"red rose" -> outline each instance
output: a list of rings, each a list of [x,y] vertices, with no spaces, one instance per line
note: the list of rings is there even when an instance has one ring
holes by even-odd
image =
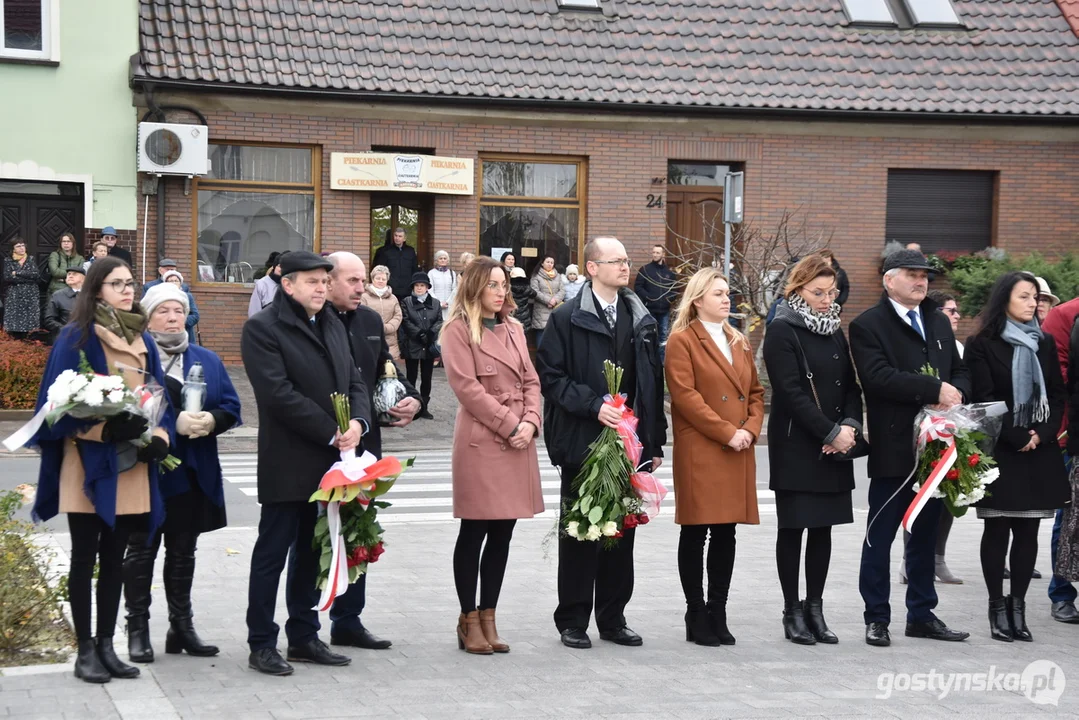
[[[976,467],[980,463],[981,459],[978,454],[973,454],[968,458],[968,463],[971,468]]]
[[[369,562],[373,563],[377,561],[384,552],[384,547],[381,541],[374,546],[370,549],[369,554]]]
[[[356,548],[355,548],[352,554],[352,558],[357,565],[369,561],[368,551],[366,547],[361,546]]]
[[[638,524],[643,525],[647,524],[650,520],[649,516],[645,513],[640,513],[642,514],[637,515]]]
[[[945,477],[947,480],[951,480],[953,481],[958,480],[960,475],[958,470],[953,468],[953,469],[949,470]]]
[[[613,537],[617,539],[618,538],[622,538],[624,535],[623,531],[619,530]]]
[[[623,525],[624,529],[630,529],[634,528],[639,524],[637,516],[632,514],[627,514],[623,519]]]

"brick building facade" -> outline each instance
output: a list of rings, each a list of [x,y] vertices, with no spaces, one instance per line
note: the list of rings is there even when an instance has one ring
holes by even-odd
[[[1079,129],[1048,126],[807,122],[688,121],[684,119],[551,115],[538,122],[516,113],[487,114],[479,121],[399,104],[358,110],[345,104],[304,106],[240,98],[180,96],[169,99],[179,104],[199,104],[209,120],[214,143],[274,143],[287,136],[288,142],[313,146],[321,157],[318,250],[351,250],[369,261],[371,236],[370,193],[331,189],[329,175],[329,152],[360,152],[383,146],[433,148],[438,154],[479,159],[486,154],[579,157],[586,165],[585,237],[611,233],[623,239],[634,261],[646,262],[650,245],[667,241],[667,215],[663,207],[648,207],[647,195],[663,195],[665,188],[652,181],[666,177],[670,161],[737,163],[744,169],[746,218],[768,227],[786,210],[804,207],[814,225],[833,234],[831,246],[851,277],[850,311],[859,312],[878,298],[880,283],[877,269],[885,236],[888,170],[900,168],[992,171],[997,174],[994,245],[1012,251],[1076,249],[1079,239]],[[233,363],[239,361],[239,336],[251,291],[250,286],[201,283],[192,277],[202,316],[202,341]],[[479,196],[434,196],[432,248],[448,250],[452,256],[479,249]],[[165,179],[166,235],[162,255],[179,259],[186,276],[193,273],[197,218],[183,179]],[[149,254],[156,254],[156,202],[149,203]]]

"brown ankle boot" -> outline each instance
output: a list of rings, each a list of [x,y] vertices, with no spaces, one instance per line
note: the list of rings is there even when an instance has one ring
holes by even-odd
[[[478,610],[466,614],[462,613],[459,617],[457,632],[459,648],[471,654],[482,654],[486,655],[493,654],[494,651],[486,639],[481,628]]]
[[[507,643],[499,637],[496,626],[495,617],[495,608],[479,610],[479,620],[483,635],[495,653],[507,653],[511,650]]]

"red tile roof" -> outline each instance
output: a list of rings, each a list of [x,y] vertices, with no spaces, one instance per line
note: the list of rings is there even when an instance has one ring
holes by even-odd
[[[602,13],[558,10],[557,0],[383,0],[375,3],[311,0],[140,0],[140,62],[135,78],[214,85],[457,99],[606,104],[616,106],[726,109],[856,111],[1079,117],[1079,39],[1067,20],[1075,25],[1079,0],[952,0],[966,29],[868,29],[849,26],[839,0],[601,0]]]

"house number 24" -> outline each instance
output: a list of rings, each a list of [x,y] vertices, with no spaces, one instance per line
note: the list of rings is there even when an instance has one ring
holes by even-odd
[[[646,208],[663,208],[663,196],[661,195],[648,194],[646,197]]]

